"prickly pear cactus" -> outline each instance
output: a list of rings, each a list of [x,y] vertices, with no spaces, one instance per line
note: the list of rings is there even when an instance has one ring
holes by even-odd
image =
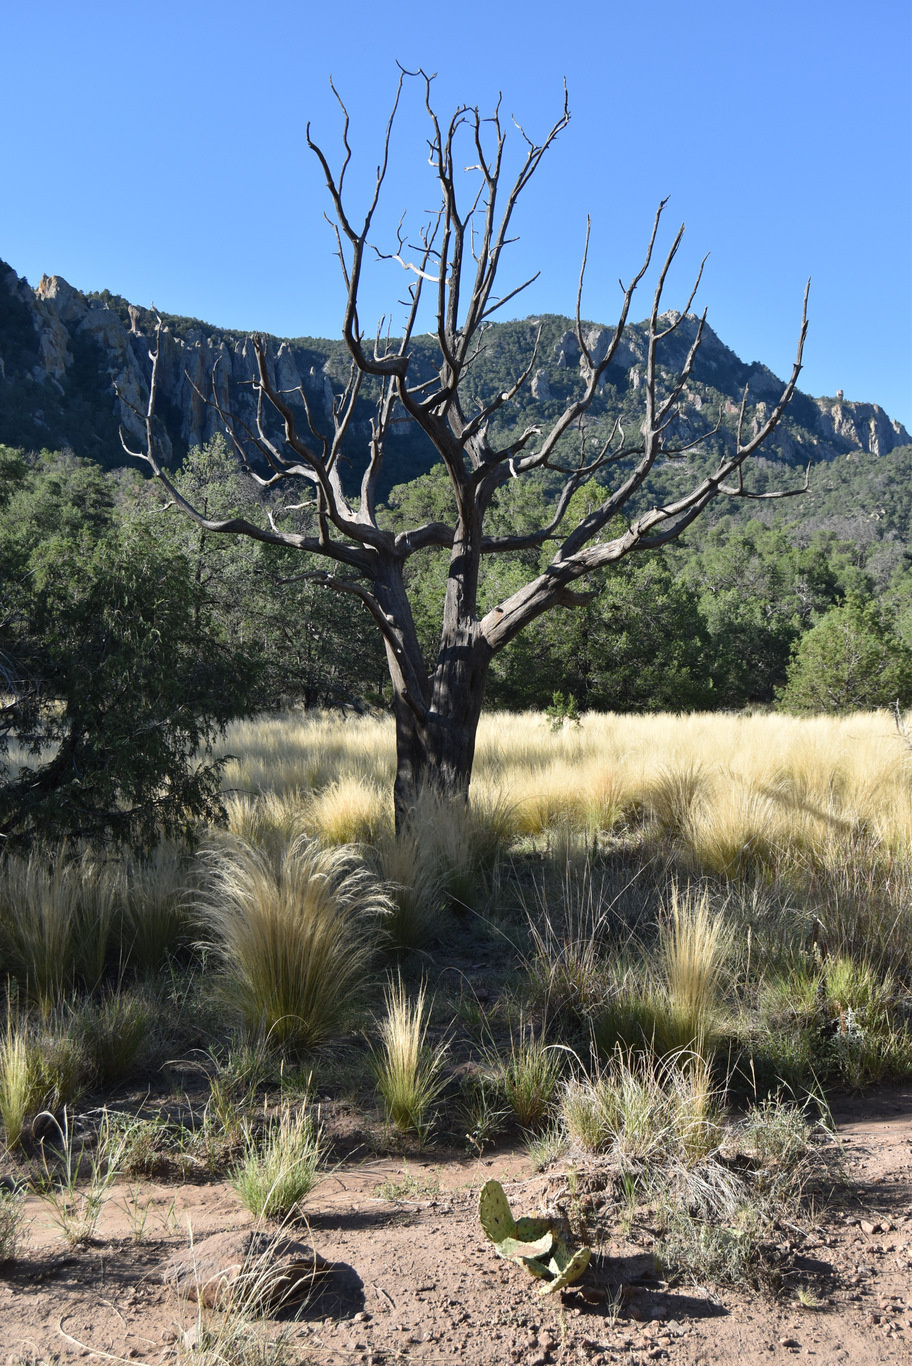
[[[589,1262],[592,1249],[584,1247],[571,1254],[563,1237],[556,1233],[550,1220],[539,1217],[514,1218],[502,1187],[496,1180],[490,1180],[482,1189],[479,1202],[479,1215],[483,1230],[501,1257],[515,1261],[531,1274],[546,1282],[538,1291],[543,1295],[553,1293],[573,1283],[581,1277]]]

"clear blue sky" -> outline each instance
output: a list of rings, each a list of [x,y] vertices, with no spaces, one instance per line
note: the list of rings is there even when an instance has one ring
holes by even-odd
[[[327,84],[330,72],[350,106],[356,162],[371,170],[397,77],[395,61],[436,71],[435,100],[442,114],[461,101],[489,108],[502,89],[505,109],[539,136],[558,114],[566,76],[573,116],[527,198],[511,260],[512,281],[540,267],[543,277],[510,313],[572,312],[586,213],[593,219],[592,261],[583,313],[608,322],[618,307],[618,280],[637,266],[657,201],[670,195],[668,228],[687,222],[687,244],[668,304],[684,304],[686,275],[707,250],[711,253],[701,298],[717,333],[744,358],[786,374],[794,351],[804,281],[812,276],[811,325],[802,388],[876,402],[912,429],[912,56],[909,0],[769,0],[752,6],[724,0],[603,0],[592,6],[464,0],[455,5],[222,0],[82,1],[6,0],[0,7],[0,39],[4,48],[0,150],[0,256],[34,284],[44,272],[219,325],[293,335],[338,335],[342,306],[319,175],[304,142],[305,122],[335,155],[340,122]],[[395,139],[387,225],[408,205],[412,226],[431,204],[419,89],[408,91]],[[385,272],[372,284],[363,317],[368,323],[402,293],[401,272]]]

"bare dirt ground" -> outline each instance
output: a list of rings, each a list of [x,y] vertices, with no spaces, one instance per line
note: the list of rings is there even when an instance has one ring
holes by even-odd
[[[388,1159],[346,1164],[318,1188],[308,1204],[309,1231],[297,1233],[338,1266],[322,1291],[289,1323],[288,1361],[353,1366],[463,1362],[476,1366],[663,1361],[682,1366],[737,1362],[743,1366],[809,1356],[823,1363],[912,1362],[912,1087],[906,1086],[834,1103],[849,1179],[808,1237],[795,1230],[797,1269],[816,1304],[805,1308],[791,1290],[772,1298],[715,1287],[663,1283],[655,1277],[649,1227],[635,1223],[628,1237],[612,1236],[600,1244],[584,1282],[595,1304],[576,1293],[540,1300],[536,1284],[517,1265],[499,1260],[477,1223],[477,1191],[491,1176],[501,1180],[516,1212],[529,1213],[553,1194],[558,1175],[534,1176],[522,1155],[503,1153],[442,1163]],[[215,1232],[246,1227],[252,1222],[226,1184],[174,1186],[134,1181],[116,1185],[92,1246],[68,1249],[37,1199],[28,1199],[29,1237],[17,1263],[0,1269],[0,1346],[8,1363],[86,1359],[168,1363],[182,1350],[182,1334],[195,1328],[198,1311],[161,1283],[161,1268],[176,1250]],[[398,1186],[398,1199],[377,1193],[386,1181]],[[131,1231],[143,1216],[142,1241],[135,1241]]]

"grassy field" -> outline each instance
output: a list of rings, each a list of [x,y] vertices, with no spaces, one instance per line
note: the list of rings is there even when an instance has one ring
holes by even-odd
[[[539,1166],[562,1156],[608,1164],[667,1217],[662,1257],[711,1277],[754,1277],[770,1219],[810,1181],[829,1087],[859,1088],[912,1076],[912,754],[886,713],[804,720],[775,715],[593,716],[554,728],[542,715],[492,715],[483,720],[469,809],[427,795],[398,839],[392,828],[393,731],[387,719],[287,715],[234,726],[225,741],[228,828],[202,832],[198,850],[162,848],[147,862],[84,850],[39,850],[0,862],[0,952],[7,1004],[0,1034],[0,1127],[10,1164],[66,1213],[81,1188],[81,1216],[64,1235],[84,1241],[94,1181],[101,1202],[113,1173],[230,1173],[239,1197],[260,1215],[291,1217],[335,1152],[335,1115],[358,1115],[358,1141],[374,1149],[479,1150],[499,1141],[525,1143]],[[81,1169],[68,1118],[79,1108],[103,1114]],[[751,1180],[736,1181],[720,1156],[735,1142],[750,1153]],[[13,1196],[1,1196],[0,1240],[18,1238]],[[732,1242],[694,1234],[715,1219],[744,1231]]]

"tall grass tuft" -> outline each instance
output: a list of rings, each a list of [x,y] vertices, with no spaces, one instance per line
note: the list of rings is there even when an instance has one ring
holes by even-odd
[[[0,1121],[2,1121],[6,1146],[11,1151],[18,1146],[27,1122],[31,1114],[34,1100],[34,1075],[26,1033],[22,1027],[14,1026],[11,1014],[8,1014],[5,1037],[0,1037]]]
[[[384,936],[393,950],[421,949],[429,943],[440,926],[443,890],[441,874],[433,853],[414,828],[408,828],[397,835],[386,831],[366,853],[366,859],[384,885],[390,899],[390,911],[383,921]]]
[[[152,1003],[134,991],[117,990],[107,993],[99,999],[87,1001],[74,1011],[72,1030],[81,1047],[88,1073],[93,1084],[100,1086],[116,1085],[141,1067],[150,1055],[153,1047],[155,1018],[156,1013]]]
[[[474,908],[484,891],[485,880],[492,874],[500,856],[508,846],[516,831],[515,813],[511,804],[495,791],[489,791],[471,803],[455,800],[429,784],[420,793],[407,825],[431,864],[437,869],[443,892],[457,906]]]
[[[377,783],[367,782],[356,776],[340,778],[312,796],[307,808],[306,821],[308,827],[323,844],[343,845],[361,842],[370,843],[392,827],[390,797]]]
[[[614,926],[614,899],[607,894],[604,884],[597,884],[587,863],[582,876],[574,876],[573,867],[567,867],[557,889],[544,878],[535,886],[533,898],[525,900],[524,907],[531,947],[524,964],[528,974],[533,998],[539,1001],[545,1015],[559,1025],[576,1027],[584,1023],[604,999],[610,974],[605,952],[605,944]]]
[[[305,831],[305,798],[296,790],[285,792],[269,791],[257,794],[234,793],[225,800],[228,830],[234,837],[268,849],[274,849],[289,843]]]
[[[0,946],[10,970],[24,993],[49,1011],[78,980],[92,989],[102,978],[111,953],[116,917],[120,908],[122,886],[117,869],[98,861],[88,853],[69,861],[64,847],[23,857],[7,856],[0,865]]]
[[[697,764],[686,764],[680,768],[665,767],[655,776],[648,793],[648,807],[655,821],[660,834],[670,839],[679,839],[686,836],[690,827],[692,813],[706,787],[706,780],[701,765]]]
[[[24,1200],[21,1194],[0,1189],[0,1267],[15,1261],[18,1255],[19,1249],[25,1238],[24,1219]]]
[[[186,895],[188,871],[185,854],[173,844],[162,844],[145,860],[126,854],[122,861],[123,893],[123,912],[120,929],[120,955],[122,963],[141,975],[155,973],[192,938]]]
[[[429,1048],[426,1042],[428,1015],[425,985],[421,986],[413,1003],[409,1001],[401,976],[388,984],[386,991],[386,1016],[378,1023],[379,1047],[372,1051],[372,1064],[378,1089],[383,1100],[388,1123],[403,1133],[415,1132],[423,1143],[432,1120],[431,1110],[442,1089],[442,1070],[445,1058],[445,1047]]]
[[[305,1051],[325,1043],[343,1024],[363,983],[390,904],[373,875],[346,849],[325,850],[302,836],[272,855],[241,840],[214,848],[204,855],[207,877],[197,906],[213,950],[219,959],[226,1000],[238,1011],[249,1034],[266,1036],[275,1044]]]
[[[560,1075],[562,1055],[548,1046],[543,1035],[537,1035],[531,1029],[521,1035],[519,1041],[512,1039],[509,1057],[505,1058],[502,1065],[503,1084],[507,1099],[522,1129],[531,1130],[540,1128],[548,1118]]]
[[[722,983],[731,957],[732,935],[721,913],[713,910],[706,890],[681,892],[672,886],[670,912],[660,925],[660,947],[667,997],[667,1010],[662,1025],[662,1052],[690,1049],[705,1058],[711,1054],[717,1041],[720,1025]]]

